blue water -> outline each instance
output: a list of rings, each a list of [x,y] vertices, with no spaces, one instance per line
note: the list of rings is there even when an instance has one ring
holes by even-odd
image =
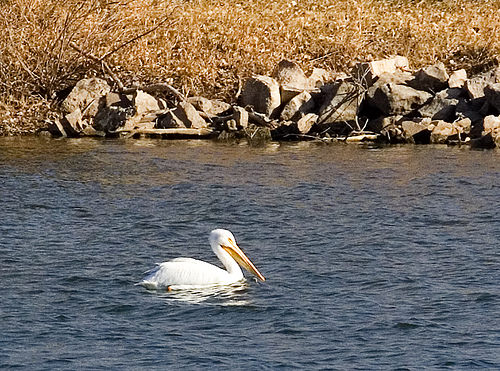
[[[275,144],[258,147],[202,141],[110,140],[49,140],[41,138],[0,138],[0,350],[0,367],[41,370],[66,369],[295,369],[410,369],[500,369],[500,152],[439,146],[372,147],[351,145]],[[134,285],[153,264],[179,256],[193,257],[218,264],[206,241],[210,230],[217,227],[230,228],[242,248],[268,280],[260,284],[250,277],[245,284],[209,291],[156,293]]]

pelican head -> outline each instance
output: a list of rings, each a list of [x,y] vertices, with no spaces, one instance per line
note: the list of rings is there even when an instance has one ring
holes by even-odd
[[[216,254],[218,249],[221,249],[228,253],[238,264],[251,273],[258,277],[261,281],[265,281],[264,277],[257,269],[249,259],[238,246],[235,239],[233,235],[230,231],[223,229],[216,229],[211,231],[209,238],[210,245]]]

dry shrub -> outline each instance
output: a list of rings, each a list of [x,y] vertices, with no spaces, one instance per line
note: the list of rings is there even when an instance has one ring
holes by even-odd
[[[83,56],[69,46],[72,41],[82,50],[99,58],[106,56],[105,60],[126,84],[169,81],[186,94],[200,94],[232,101],[239,81],[255,73],[268,74],[280,60],[285,58],[297,61],[306,71],[318,67],[348,72],[354,62],[377,59],[396,54],[407,56],[414,69],[441,60],[451,69],[465,68],[470,72],[479,72],[496,64],[500,46],[500,2],[485,0],[336,0],[281,0],[273,2],[261,0],[174,0],[170,1],[150,0],[109,1],[105,0],[73,0],[61,2],[56,0],[0,0],[0,26],[3,30],[0,36],[0,123],[5,122],[8,110],[19,109],[23,102],[43,101],[49,104],[58,93],[71,86],[80,78],[91,74],[103,75],[102,65]],[[136,41],[136,36],[152,29],[166,18],[168,22]],[[0,131],[6,132],[9,124],[4,124]]]

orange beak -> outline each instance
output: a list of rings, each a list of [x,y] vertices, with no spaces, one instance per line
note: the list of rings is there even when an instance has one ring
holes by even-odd
[[[238,263],[240,265],[248,271],[258,277],[261,281],[265,281],[264,277],[253,264],[249,259],[237,245],[237,244],[230,240],[230,246],[221,245],[221,247],[231,255]]]

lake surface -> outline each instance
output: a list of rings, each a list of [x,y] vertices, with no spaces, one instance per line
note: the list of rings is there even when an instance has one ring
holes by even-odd
[[[0,193],[2,222],[0,226],[0,368],[32,369],[208,369],[403,369],[500,369],[500,152],[438,146],[373,147],[352,145],[270,144],[262,147],[195,141],[0,138]],[[217,227],[228,229],[268,281],[259,284],[247,274],[248,282],[232,287],[195,292],[151,292],[134,285],[153,264],[183,255],[219,264],[207,243],[208,232]]]

